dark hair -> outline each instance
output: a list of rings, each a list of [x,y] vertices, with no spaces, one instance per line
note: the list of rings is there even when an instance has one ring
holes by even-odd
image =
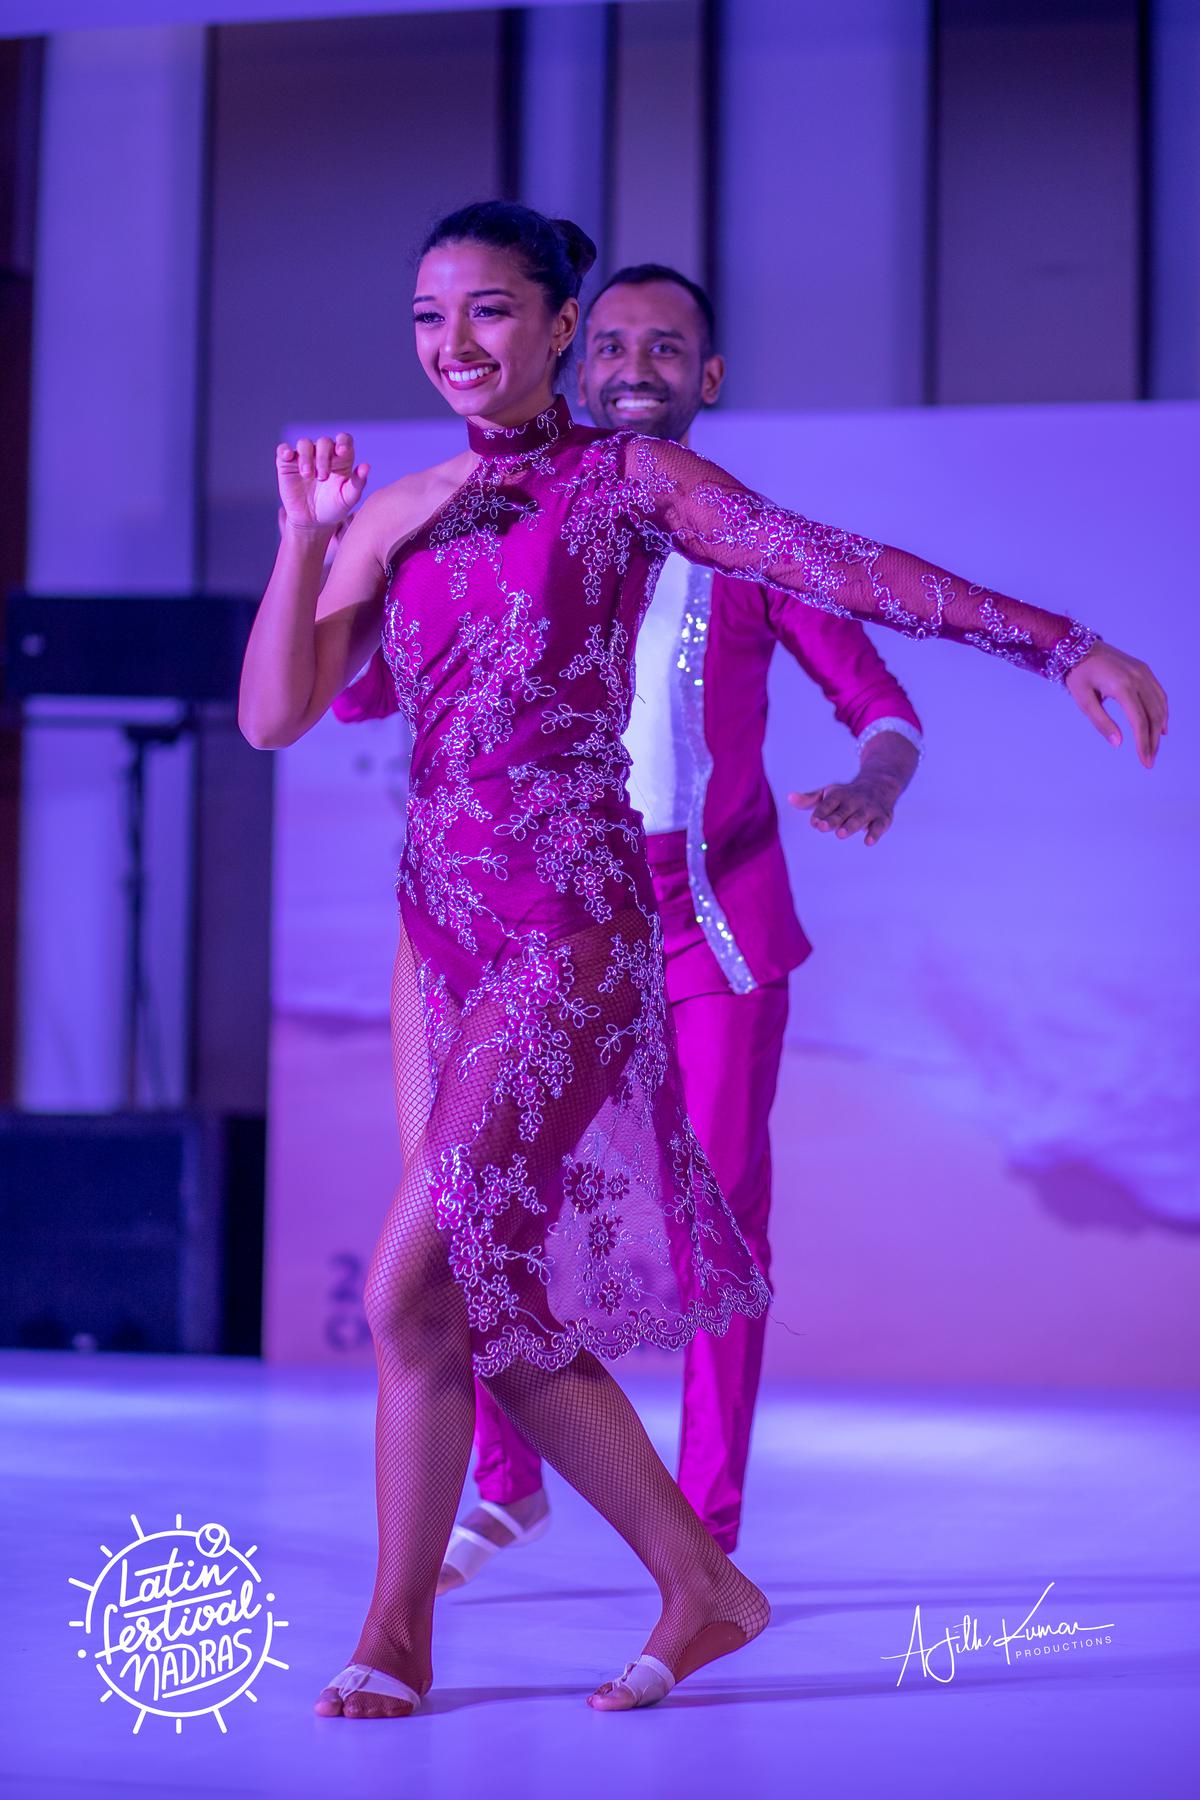
[[[543,286],[550,310],[557,313],[567,298],[577,297],[585,276],[596,260],[596,246],[584,231],[570,220],[552,219],[520,203],[494,200],[468,204],[441,218],[429,232],[419,252],[420,256],[445,243],[472,241],[515,252],[520,257],[526,276]]]
[[[708,293],[701,286],[670,266],[647,262],[622,268],[609,277],[592,297],[588,307],[589,316],[599,298],[610,289],[619,285],[644,285],[655,282],[671,282],[682,288],[692,297],[704,320],[706,331],[704,354],[711,354],[716,340],[716,324],[714,307]]]

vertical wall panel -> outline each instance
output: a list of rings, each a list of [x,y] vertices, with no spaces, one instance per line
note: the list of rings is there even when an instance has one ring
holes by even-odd
[[[1136,398],[1140,388],[1139,45],[1138,0],[943,0],[938,7],[935,349],[932,398],[945,403],[1112,400]]]
[[[0,629],[4,619],[4,594],[24,584],[29,468],[27,457],[14,448],[29,443],[30,424],[35,196],[42,43],[19,40],[0,44],[0,422],[11,451],[6,478],[6,505],[0,511]],[[0,1106],[11,1104],[15,1095],[17,1042],[17,976],[16,963],[21,774],[19,729],[0,722]]]
[[[1151,34],[1149,170],[1150,205],[1149,398],[1200,399],[1200,7],[1195,0],[1153,0],[1150,10]]]
[[[704,7],[702,0],[647,0],[643,5],[617,8],[610,156],[612,190],[609,268],[645,261],[664,262],[703,282],[707,274],[708,173]]]
[[[205,40],[197,27],[66,33],[47,43],[39,180],[34,313],[28,586],[44,592],[108,593],[191,590],[194,564],[195,373]],[[19,1095],[26,1106],[103,1110],[122,1099],[121,1042],[125,912],[124,770],[129,754],[117,732],[34,727],[25,732],[22,802]],[[158,756],[150,796],[148,947],[163,1054],[164,1083],[150,1098],[179,1100],[183,1071],[186,958],[187,757],[175,751]]]
[[[283,421],[294,418],[437,416],[444,407],[418,366],[413,349],[410,300],[415,246],[434,218],[455,205],[499,191],[502,64],[496,13],[468,13],[229,27],[216,32],[207,473],[207,578],[215,588],[261,586],[274,553],[273,448]]]
[[[91,589],[107,583],[143,592],[191,584],[193,572],[194,343],[196,335],[204,33],[192,27],[68,34],[51,40],[47,55],[39,195],[34,353],[34,434],[28,546],[31,580],[43,588]]]
[[[505,69],[494,11],[424,17],[368,18],[225,28],[214,34],[206,458],[206,578],[213,588],[255,592],[264,584],[277,545],[273,448],[287,419],[420,416],[444,411],[414,355],[410,303],[417,245],[435,217],[452,207],[496,192],[501,184],[499,134]],[[266,1077],[272,764],[229,730],[206,733],[201,756],[201,801],[197,823],[198,898],[194,1054],[194,1091],[209,1104],[232,1107],[262,1104]],[[231,840],[244,847],[234,860],[226,852]]]
[[[719,237],[718,296],[730,366],[727,397],[733,407],[765,409],[870,407],[912,403],[920,398],[927,42],[927,10],[924,0],[736,0],[725,6],[717,67],[720,155],[716,224]]]
[[[606,255],[608,66],[609,8],[597,3],[566,7],[540,6],[527,9],[522,23],[523,52],[520,88],[520,199],[553,217],[572,217],[597,243],[602,260]]]

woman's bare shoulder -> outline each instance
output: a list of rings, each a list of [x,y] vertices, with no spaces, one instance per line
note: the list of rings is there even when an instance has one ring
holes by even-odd
[[[384,544],[394,545],[415,531],[464,481],[477,460],[471,451],[464,450],[451,458],[422,470],[411,472],[379,488],[364,501],[363,511],[370,507],[374,532]]]

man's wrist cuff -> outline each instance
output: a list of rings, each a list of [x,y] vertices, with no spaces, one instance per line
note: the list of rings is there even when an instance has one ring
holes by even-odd
[[[874,720],[866,726],[856,739],[856,745],[860,755],[873,738],[885,732],[893,732],[903,737],[917,750],[919,759],[924,756],[924,742],[922,734],[910,721],[897,717],[885,717]]]

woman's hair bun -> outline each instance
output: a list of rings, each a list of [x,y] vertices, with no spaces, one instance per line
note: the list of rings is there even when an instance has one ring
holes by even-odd
[[[577,297],[584,277],[596,261],[597,249],[591,238],[571,220],[551,218],[520,203],[501,199],[470,203],[441,218],[428,232],[419,252],[422,257],[444,243],[477,242],[515,254],[524,273],[543,288],[551,311],[556,313],[569,298]]]
[[[563,238],[567,257],[581,282],[597,259],[597,248],[592,239],[573,221],[563,218],[556,218],[551,221]]]

